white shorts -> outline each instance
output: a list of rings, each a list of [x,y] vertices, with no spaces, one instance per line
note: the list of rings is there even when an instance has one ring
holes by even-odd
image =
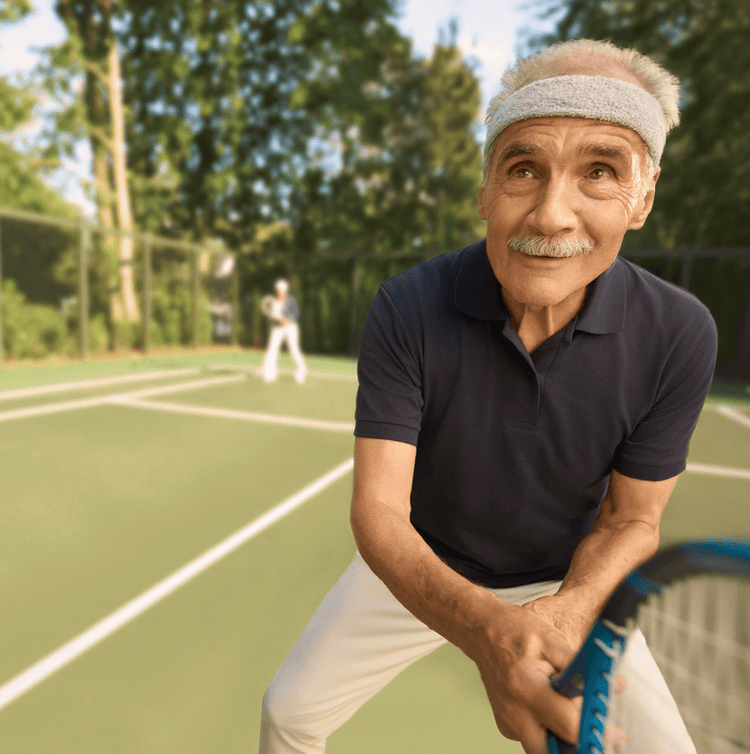
[[[402,606],[357,553],[352,563],[324,599],[273,679],[264,697],[261,725],[260,754],[319,754],[324,751],[327,737],[349,719],[356,710],[410,664],[444,644],[446,640],[416,618]],[[632,740],[628,751],[667,754],[694,754],[694,749],[664,682],[641,634],[637,632],[623,658],[623,673],[630,665],[638,667],[638,674],[631,678],[626,695],[642,704],[650,689],[657,687],[667,696],[665,705],[646,705],[654,721],[653,730],[645,726],[646,742]],[[557,592],[560,581],[539,583],[491,591],[507,602],[518,605]],[[674,743],[664,741],[661,735],[665,720],[676,718]]]

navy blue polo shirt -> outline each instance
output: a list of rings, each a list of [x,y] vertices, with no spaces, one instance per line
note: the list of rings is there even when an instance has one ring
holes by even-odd
[[[620,257],[590,285],[583,307],[575,319],[529,354],[515,331],[482,242],[426,261],[385,282],[374,299],[363,330],[358,367],[359,382],[355,435],[412,443],[417,448],[411,500],[411,522],[441,559],[471,580],[494,588],[562,578],[580,541],[591,531],[613,471],[644,480],[664,480],[685,470],[688,444],[713,376],[717,344],[716,327],[708,310],[693,296]]]

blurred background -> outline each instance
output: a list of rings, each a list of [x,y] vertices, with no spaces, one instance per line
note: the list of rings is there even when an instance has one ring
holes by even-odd
[[[750,242],[745,222],[750,206],[750,54],[745,43],[750,11],[746,0],[646,0],[642,1],[549,0],[525,4],[471,0],[317,0],[141,2],[137,0],[4,0],[0,5],[0,247],[2,355],[5,364],[55,355],[78,358],[122,351],[219,343],[251,348],[263,345],[266,325],[259,302],[278,276],[288,277],[303,312],[302,343],[307,352],[355,356],[362,322],[379,282],[418,261],[465,245],[484,236],[475,208],[485,107],[508,63],[551,42],[578,37],[609,39],[653,56],[683,81],[682,124],[668,139],[654,212],[642,231],[627,235],[622,255],[693,291],[714,313],[720,337],[717,377],[728,381],[750,379]]]

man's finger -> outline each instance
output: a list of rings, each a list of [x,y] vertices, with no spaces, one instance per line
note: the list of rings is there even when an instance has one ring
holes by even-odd
[[[604,738],[606,747],[609,749],[619,750],[620,747],[628,742],[628,735],[622,730],[613,726],[608,726],[605,731]]]
[[[562,739],[570,743],[577,742],[580,720],[580,710],[581,706],[580,699],[570,699],[554,690],[550,684],[540,690],[533,702],[533,707],[537,718],[545,728],[545,753],[546,751],[546,730],[549,730]]]

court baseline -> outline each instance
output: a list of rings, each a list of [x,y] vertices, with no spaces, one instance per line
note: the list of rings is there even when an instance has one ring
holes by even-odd
[[[6,706],[156,604],[284,517],[352,470],[354,460],[350,458],[224,540],[59,648],[0,687],[0,710]]]

